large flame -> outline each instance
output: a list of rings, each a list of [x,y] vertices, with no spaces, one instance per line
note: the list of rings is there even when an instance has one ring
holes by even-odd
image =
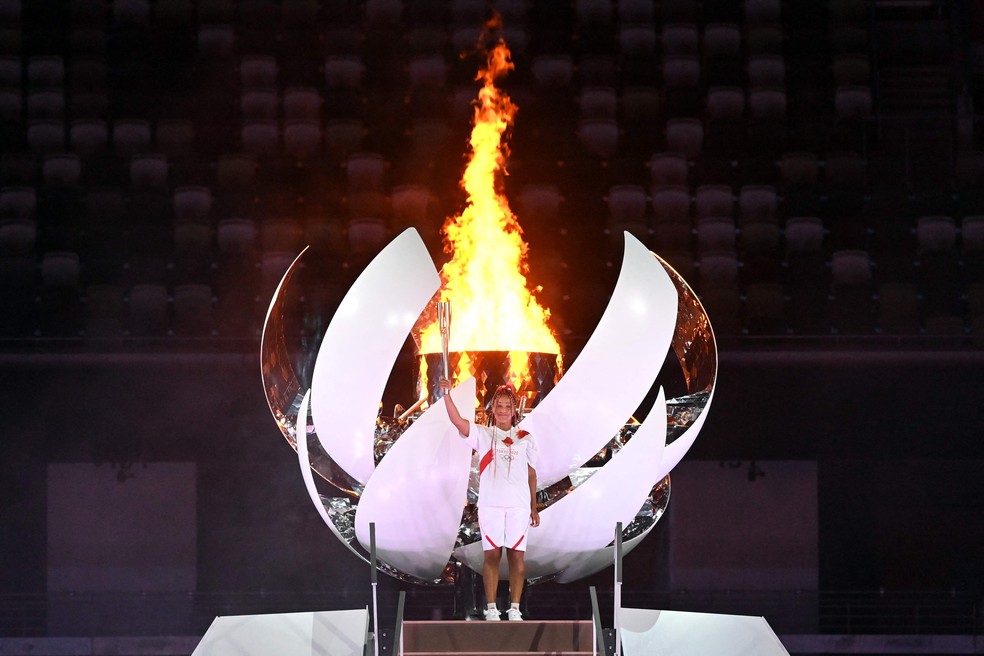
[[[448,218],[443,227],[445,250],[452,257],[441,269],[442,285],[440,300],[451,301],[453,318],[449,350],[463,352],[457,371],[467,371],[467,352],[509,351],[511,364],[508,376],[519,390],[527,380],[527,352],[560,354],[559,344],[548,324],[550,312],[538,302],[535,294],[540,288],[529,290],[526,278],[528,249],[518,222],[501,190],[501,180],[509,150],[503,137],[512,124],[517,108],[506,93],[495,86],[495,80],[514,68],[507,46],[501,40],[488,54],[486,67],[480,70],[476,79],[482,83],[475,106],[470,142],[471,156],[460,183],[467,195],[466,207],[459,216]],[[442,351],[440,329],[435,321],[420,330],[420,354]]]

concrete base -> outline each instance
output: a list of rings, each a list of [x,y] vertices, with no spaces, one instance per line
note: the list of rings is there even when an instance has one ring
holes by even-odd
[[[711,653],[717,656],[790,656],[765,619],[761,617],[627,608],[621,608],[622,626],[621,639],[624,656],[706,656]]]
[[[282,656],[319,656],[325,654],[336,656],[363,656],[369,617],[367,609],[216,617],[191,656],[268,656],[273,653]]]

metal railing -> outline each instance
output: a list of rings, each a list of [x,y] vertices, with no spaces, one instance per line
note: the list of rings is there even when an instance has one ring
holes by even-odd
[[[370,539],[370,577],[372,600],[372,613],[371,617],[372,632],[367,638],[372,639],[372,652],[373,656],[379,656],[379,638],[378,599],[377,589],[378,585],[378,577],[376,544],[375,525],[374,521],[369,523]]]
[[[623,557],[622,526],[622,522],[617,522],[615,527],[614,550],[614,565],[613,612],[614,638],[614,652],[616,655],[621,654],[621,619],[622,597]]]
[[[604,638],[604,633],[598,601],[596,586],[589,586],[589,593],[591,601],[592,613],[592,656],[598,656],[599,650],[603,655],[607,654]]]
[[[406,595],[406,591],[400,591],[398,601],[393,638],[393,647],[392,652],[398,656],[403,656],[404,651],[403,644],[403,628],[404,614]]]

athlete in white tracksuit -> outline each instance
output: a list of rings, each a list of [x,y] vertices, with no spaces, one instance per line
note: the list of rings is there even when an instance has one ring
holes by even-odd
[[[449,384],[442,378],[441,386],[450,420],[480,457],[480,472],[478,510],[484,550],[483,578],[487,604],[485,620],[501,619],[495,603],[502,549],[505,546],[509,566],[510,608],[507,614],[510,620],[522,620],[519,605],[525,580],[525,561],[526,537],[529,526],[539,526],[539,517],[536,506],[536,444],[532,434],[515,428],[519,403],[511,385],[500,386],[493,395],[491,406],[493,421],[492,427],[481,426],[463,419],[448,392]]]

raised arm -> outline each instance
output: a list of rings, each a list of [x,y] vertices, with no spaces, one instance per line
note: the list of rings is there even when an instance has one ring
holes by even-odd
[[[450,420],[462,436],[468,437],[470,430],[470,423],[461,416],[450,394],[450,382],[445,378],[441,378],[440,383],[440,390],[442,391],[446,409]]]

